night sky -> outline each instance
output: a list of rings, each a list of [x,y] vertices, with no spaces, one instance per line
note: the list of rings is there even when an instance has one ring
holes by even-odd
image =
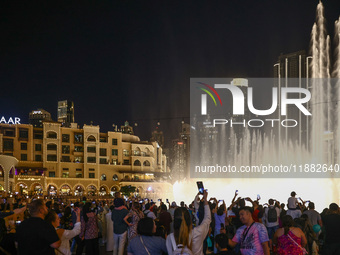
[[[168,142],[176,136],[182,120],[189,121],[189,77],[273,77],[273,67],[280,53],[288,53],[304,49],[308,52],[311,29],[315,19],[316,0],[274,0],[194,1],[99,1],[90,3],[86,1],[24,1],[20,2],[2,1],[0,5],[0,66],[0,116],[11,117],[21,117],[23,123],[28,123],[28,113],[38,108],[42,108],[50,112],[55,121],[57,113],[57,101],[68,99],[75,101],[75,120],[80,125],[93,123],[100,126],[103,132],[112,130],[112,123],[122,125],[126,119],[132,124],[137,121],[136,133],[144,140],[149,140],[156,123],[160,121],[160,127],[165,133]],[[340,17],[340,0],[324,1],[328,32],[333,35],[334,21]]]

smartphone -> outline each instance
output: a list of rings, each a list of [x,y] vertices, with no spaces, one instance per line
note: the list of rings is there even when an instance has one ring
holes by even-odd
[[[153,202],[152,198],[150,201]]]
[[[204,189],[203,182],[201,181],[197,181],[197,185],[199,193],[202,194],[204,193]]]
[[[160,200],[162,199],[158,199],[158,202],[162,201]]]
[[[169,201],[170,200],[166,199],[166,203],[169,203]]]
[[[147,198],[144,199],[146,203],[148,200]]]
[[[71,206],[73,207],[74,205],[72,202]]]
[[[259,194],[257,196],[257,200],[260,200],[261,198]]]
[[[236,190],[235,193],[238,194],[238,190]]]
[[[143,200],[140,200],[139,203],[143,203]]]

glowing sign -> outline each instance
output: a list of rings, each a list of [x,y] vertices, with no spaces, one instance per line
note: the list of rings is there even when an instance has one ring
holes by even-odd
[[[1,123],[10,124],[21,124],[20,122],[20,118],[16,117],[12,118],[12,117],[9,118],[7,122],[4,116],[2,116],[0,120],[0,125]]]

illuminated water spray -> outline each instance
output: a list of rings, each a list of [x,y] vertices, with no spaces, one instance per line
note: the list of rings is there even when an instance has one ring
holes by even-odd
[[[315,78],[309,86],[312,96],[310,103],[312,115],[310,122],[309,145],[307,149],[305,145],[281,140],[276,146],[272,134],[264,135],[258,132],[252,132],[247,127],[238,143],[237,137],[232,128],[228,137],[224,137],[220,140],[229,141],[229,150],[217,141],[215,148],[204,148],[208,150],[216,151],[215,155],[220,158],[225,157],[236,166],[266,163],[277,165],[290,163],[297,164],[301,162],[320,163],[340,163],[340,89],[340,84],[331,84],[330,78],[340,78],[340,18],[335,23],[334,59],[333,64],[330,60],[331,42],[326,30],[322,3],[320,2],[317,7],[316,21],[312,28],[311,37],[311,56],[310,67],[311,73],[309,78]],[[243,197],[249,196],[255,199],[257,194],[261,194],[263,204],[270,198],[274,198],[286,203],[291,191],[295,191],[298,195],[305,199],[314,201],[318,210],[322,210],[332,202],[340,203],[340,179],[333,179],[331,173],[328,178],[310,179],[260,179],[256,178],[210,179],[203,179],[204,186],[208,189],[209,196],[225,199],[228,205],[234,194],[235,190],[240,190],[239,195]],[[184,201],[189,204],[197,194],[196,179],[178,181],[174,185],[174,196],[176,201]],[[196,153],[201,153],[200,157],[203,163],[207,154],[204,150]],[[321,82],[321,78],[326,79],[326,82]]]

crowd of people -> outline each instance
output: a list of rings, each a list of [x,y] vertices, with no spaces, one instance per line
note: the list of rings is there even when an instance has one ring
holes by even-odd
[[[69,201],[64,198],[44,199],[33,197],[5,195],[0,200],[0,255],[17,254],[54,254],[63,255],[100,254],[100,246],[114,255],[139,255],[216,254],[241,255],[274,254],[282,255],[287,254],[298,255],[309,254],[340,255],[340,212],[338,204],[332,203],[319,214],[315,209],[315,204],[311,201],[304,201],[292,191],[286,205],[274,199],[262,204],[259,196],[254,200],[248,197],[240,198],[237,191],[228,206],[226,201],[208,197],[208,192],[204,191],[196,195],[191,204],[179,203],[160,200],[156,201],[138,198],[125,198],[117,191],[112,199],[100,199],[94,200],[89,197],[84,197],[78,201]]]

